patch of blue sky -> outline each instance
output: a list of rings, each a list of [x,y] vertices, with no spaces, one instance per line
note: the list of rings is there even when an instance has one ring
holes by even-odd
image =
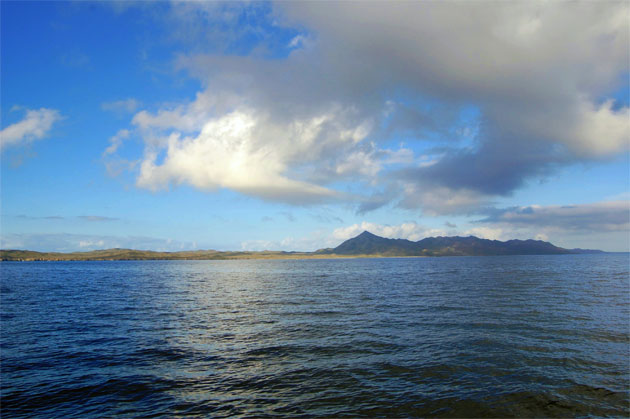
[[[544,205],[582,204],[604,201],[628,199],[624,196],[630,188],[630,156],[626,154],[608,160],[604,162],[575,164],[559,169],[552,174],[544,178],[530,181],[512,195],[495,199],[498,206],[506,207],[513,206]]]
[[[611,91],[607,94],[603,95],[599,98],[599,102],[602,103],[606,102],[611,99],[614,100],[612,109],[615,111],[618,111],[623,108],[630,106],[630,72],[624,72],[619,75],[618,82],[614,84],[616,87]]]

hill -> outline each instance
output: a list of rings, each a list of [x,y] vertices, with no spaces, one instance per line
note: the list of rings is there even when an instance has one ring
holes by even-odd
[[[126,249],[108,249],[83,252],[59,253],[55,252],[39,252],[24,250],[0,250],[0,260],[5,261],[85,261],[90,260],[94,261],[105,260],[214,260],[247,259],[297,258],[312,255],[312,253],[263,251],[259,252],[226,252],[211,250],[168,252],[162,252]]]
[[[389,239],[377,236],[365,231],[359,235],[342,243],[337,247],[328,251],[332,254],[343,255],[370,255],[393,256],[479,256],[502,255],[536,255],[559,254],[596,253],[602,252],[597,250],[573,249],[566,249],[558,247],[548,242],[537,240],[513,240],[503,241],[483,239],[474,236],[462,237],[458,236],[450,237],[429,237],[416,242],[403,239]]]

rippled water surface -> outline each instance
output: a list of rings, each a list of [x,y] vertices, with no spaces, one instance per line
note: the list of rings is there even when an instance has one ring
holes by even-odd
[[[216,417],[311,416],[628,416],[630,412],[630,291],[628,254],[593,255],[366,259],[334,260],[33,262],[1,263],[1,409],[3,417],[204,416]]]

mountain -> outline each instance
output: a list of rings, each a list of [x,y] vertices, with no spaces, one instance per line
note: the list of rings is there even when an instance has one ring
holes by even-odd
[[[377,236],[369,232],[365,231],[353,239],[347,240],[337,247],[333,249],[330,253],[342,255],[356,255],[360,254],[367,255],[371,254],[392,255],[397,255],[406,256],[417,255],[417,244],[408,240],[402,239],[389,239]]]
[[[346,255],[370,255],[393,256],[477,256],[500,255],[536,255],[561,254],[597,253],[602,251],[578,249],[566,249],[555,246],[548,242],[537,240],[514,240],[504,241],[481,239],[473,236],[465,237],[429,237],[416,242],[403,239],[389,239],[377,236],[365,231],[359,235],[342,243],[338,247],[328,250],[329,254]]]

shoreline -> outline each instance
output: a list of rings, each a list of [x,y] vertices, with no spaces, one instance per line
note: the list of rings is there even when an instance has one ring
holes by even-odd
[[[245,260],[305,260],[312,259],[316,260],[353,259],[382,258],[423,258],[431,256],[415,255],[380,255],[376,254],[372,255],[367,254],[363,255],[339,255],[335,254],[319,255],[312,255],[298,254],[294,255],[270,254],[265,255],[242,255],[226,256],[204,257],[156,257],[136,258],[114,257],[110,258],[88,257],[71,257],[65,258],[51,257],[29,258],[20,258],[4,257],[0,258],[0,262],[69,262],[98,261],[206,261]]]

